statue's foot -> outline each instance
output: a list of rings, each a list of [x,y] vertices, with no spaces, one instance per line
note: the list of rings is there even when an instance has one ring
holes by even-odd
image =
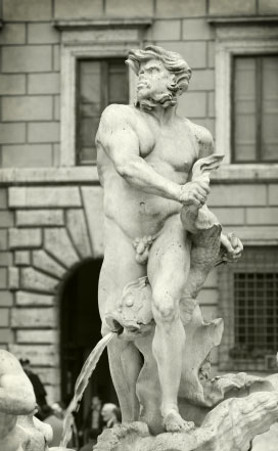
[[[164,418],[164,419],[163,423],[166,431],[169,432],[187,432],[193,429],[194,429],[195,425],[194,422],[189,421],[185,421],[181,416],[176,410],[171,410]]]

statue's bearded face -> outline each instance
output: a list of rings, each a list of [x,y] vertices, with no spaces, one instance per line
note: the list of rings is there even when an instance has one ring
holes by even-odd
[[[137,95],[137,101],[143,108],[150,109],[154,108],[158,104],[166,108],[176,104],[176,96],[169,89],[170,86],[175,84],[175,76],[168,71],[160,60],[152,59],[141,63],[139,72],[138,72]]]

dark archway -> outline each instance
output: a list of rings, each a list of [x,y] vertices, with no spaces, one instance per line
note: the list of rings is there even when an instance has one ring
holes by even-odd
[[[64,282],[60,295],[60,327],[61,335],[60,339],[61,347],[61,387],[62,399],[67,405],[73,395],[75,382],[85,361],[89,354],[101,337],[100,331],[101,325],[98,309],[98,281],[102,260],[88,259],[73,269]],[[107,355],[106,350],[101,358],[86,390],[83,400],[79,415],[79,424],[83,422],[89,410],[92,396],[97,395],[105,402],[117,402],[109,371]]]

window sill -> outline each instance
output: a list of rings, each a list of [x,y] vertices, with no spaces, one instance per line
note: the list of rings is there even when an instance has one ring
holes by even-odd
[[[278,182],[278,164],[272,164],[229,164],[223,165],[215,172],[211,178],[212,182],[218,184],[232,184],[236,182],[248,183],[252,183],[256,182],[260,183],[269,182]]]
[[[0,185],[35,185],[72,184],[83,183],[81,184],[99,185],[99,180],[96,166],[88,166],[84,167],[76,166],[77,167],[35,168],[14,168],[0,169]]]

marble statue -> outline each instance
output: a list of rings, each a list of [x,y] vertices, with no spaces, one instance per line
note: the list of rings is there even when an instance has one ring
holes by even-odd
[[[60,447],[56,448],[48,448],[47,444],[51,441],[53,433],[50,425],[43,423],[34,416],[37,410],[36,400],[32,384],[26,375],[16,357],[6,350],[0,349],[0,451],[70,451],[72,450]]]
[[[212,137],[208,130],[179,115],[177,109],[178,98],[187,90],[191,75],[190,67],[179,54],[151,45],[142,50],[130,50],[127,63],[138,77],[135,105],[110,105],[103,112],[96,137],[99,179],[104,190],[105,240],[104,259],[99,281],[99,309],[102,321],[102,333],[107,342],[110,370],[122,411],[123,424],[103,432],[93,450],[104,451],[248,451],[254,437],[266,431],[278,418],[277,374],[267,378],[240,373],[214,377],[210,375],[210,353],[221,341],[224,326],[221,318],[205,322],[197,301],[197,296],[212,268],[221,263],[237,262],[244,248],[234,233],[224,234],[220,223],[206,205],[210,189],[210,174],[219,167],[224,155],[214,154]]]
[[[150,313],[155,323],[151,347],[157,369],[161,391],[160,410],[165,430],[174,432],[192,428],[193,423],[185,421],[179,413],[178,394],[182,376],[182,366],[186,335],[181,316],[181,300],[186,306],[191,296],[197,273],[192,262],[193,240],[196,218],[205,224],[218,224],[216,255],[222,247],[225,260],[236,260],[241,256],[242,245],[238,237],[224,235],[218,222],[205,205],[209,192],[209,172],[218,167],[222,156],[213,154],[213,140],[208,130],[191,122],[177,113],[178,98],[187,90],[192,71],[180,55],[155,46],[149,46],[144,50],[130,50],[127,62],[138,76],[136,105],[109,105],[102,114],[96,139],[98,151],[98,172],[104,191],[105,237],[105,254],[99,282],[99,307],[103,325],[102,334],[106,334],[112,324],[119,316],[123,294],[133,284],[145,277],[151,292]],[[142,368],[142,353],[134,340],[123,340],[120,333],[108,346],[110,369],[121,407],[124,421],[138,420],[140,405],[136,391],[139,374]],[[184,222],[192,222],[193,230],[184,226]],[[214,260],[214,256],[208,255],[208,259]]]

